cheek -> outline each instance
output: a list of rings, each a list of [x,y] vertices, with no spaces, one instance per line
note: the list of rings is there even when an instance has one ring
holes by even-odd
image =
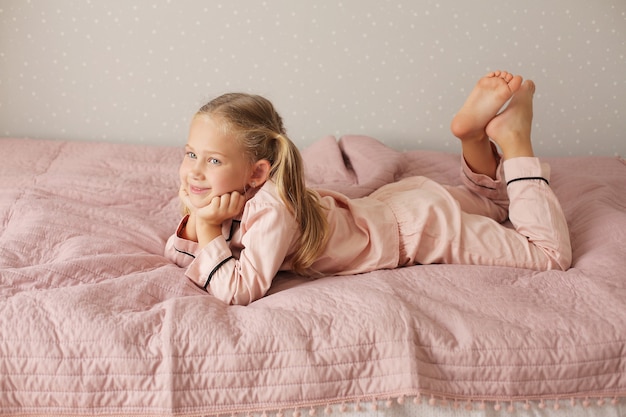
[[[181,181],[181,183],[186,183],[187,181],[187,175],[189,171],[189,169],[187,168],[185,163],[184,162],[180,165],[179,170],[179,177]]]
[[[242,187],[242,182],[240,176],[226,175],[216,175],[211,178],[211,185],[213,192],[219,195],[232,192],[233,191],[240,190]]]

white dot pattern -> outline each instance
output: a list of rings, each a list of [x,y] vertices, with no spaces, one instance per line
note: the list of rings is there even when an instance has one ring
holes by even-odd
[[[469,2],[346,0],[339,2],[225,2],[150,0],[75,1],[71,0],[3,0],[0,4],[0,135],[7,136],[181,145],[186,138],[189,120],[194,111],[210,98],[230,90],[258,93],[272,99],[284,118],[291,138],[302,148],[325,135],[370,134],[396,149],[430,149],[459,152],[459,144],[449,131],[449,122],[479,77],[492,69],[506,69],[533,79],[537,85],[533,134],[535,149],[539,155],[626,155],[626,4],[623,0],[494,2],[484,0]]]

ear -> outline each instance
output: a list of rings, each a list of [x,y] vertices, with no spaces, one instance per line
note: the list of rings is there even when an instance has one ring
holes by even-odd
[[[270,161],[262,159],[256,162],[255,162],[252,168],[252,172],[249,178],[248,182],[253,188],[262,186],[266,182],[269,177],[271,166]]]

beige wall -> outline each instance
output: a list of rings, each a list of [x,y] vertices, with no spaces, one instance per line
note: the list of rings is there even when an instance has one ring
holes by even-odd
[[[325,134],[369,134],[398,149],[420,148],[459,151],[457,142],[448,131],[449,121],[478,77],[490,69],[504,68],[533,78],[538,86],[534,132],[536,151],[542,155],[626,155],[626,2],[622,0],[490,1],[343,0],[333,1],[151,0],[0,0],[0,136],[11,136],[181,145],[185,140],[189,118],[201,104],[216,95],[233,89],[263,94],[273,100],[282,113],[292,139],[303,147]]]

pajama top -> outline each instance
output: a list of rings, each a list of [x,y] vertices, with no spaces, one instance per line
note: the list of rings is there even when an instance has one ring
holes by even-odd
[[[328,243],[311,268],[314,273],[325,275],[347,275],[413,264],[454,263],[510,266],[536,269],[567,268],[571,260],[571,250],[566,222],[559,204],[548,184],[550,170],[536,158],[515,158],[500,164],[496,180],[472,172],[463,160],[461,169],[462,186],[444,186],[425,177],[412,177],[384,186],[365,197],[353,199],[329,190],[316,190],[326,211],[329,227]],[[248,304],[266,294],[277,271],[289,271],[299,229],[294,217],[279,197],[274,183],[269,179],[245,205],[241,216],[223,224],[221,235],[199,250],[197,243],[179,237],[188,217],[182,219],[175,234],[170,237],[165,249],[166,256],[186,270],[186,276],[199,286],[229,304]],[[516,230],[501,225],[508,215]]]

